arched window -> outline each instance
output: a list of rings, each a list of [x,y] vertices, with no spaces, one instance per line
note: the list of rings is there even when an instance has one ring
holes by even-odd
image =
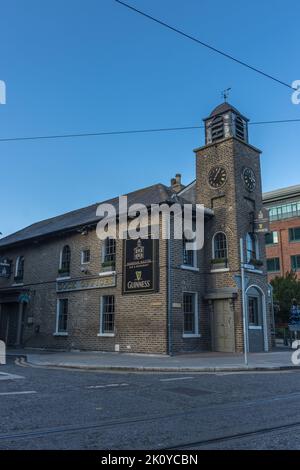
[[[15,280],[19,281],[23,281],[24,273],[24,256],[19,256],[17,259],[16,263]]]
[[[228,255],[227,250],[227,240],[226,236],[223,232],[219,232],[217,233],[216,233],[213,239],[213,259],[218,260],[218,259],[222,259],[227,260]]]
[[[258,260],[259,256],[258,251],[258,245],[256,235],[252,233],[248,233],[246,237],[246,243],[247,261],[248,263],[252,261]]]
[[[69,275],[70,271],[71,253],[70,247],[67,245],[65,246],[64,246],[62,250],[61,255],[60,272],[65,274],[68,275]]]
[[[211,126],[211,130],[212,142],[219,140],[224,138],[224,123],[223,116],[216,116],[212,122]]]

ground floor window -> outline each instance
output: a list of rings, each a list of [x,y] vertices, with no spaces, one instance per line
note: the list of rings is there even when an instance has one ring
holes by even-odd
[[[183,293],[183,305],[184,327],[184,332],[183,330],[184,335],[194,335],[198,334],[198,330],[197,307],[197,293]]]
[[[101,299],[101,303],[100,326],[100,334],[104,335],[107,334],[114,334],[115,324],[115,297],[111,295],[107,295],[109,296],[102,296]]]
[[[67,333],[68,317],[68,299],[59,299],[57,305],[57,310],[56,329],[56,333]]]
[[[273,258],[267,259],[267,271],[270,272],[279,272],[280,270],[280,260],[277,256],[277,258]]]
[[[292,270],[295,271],[300,271],[300,255],[293,255],[295,256],[291,256],[291,262]]]

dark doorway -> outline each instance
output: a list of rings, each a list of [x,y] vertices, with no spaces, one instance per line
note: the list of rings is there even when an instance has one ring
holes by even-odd
[[[7,303],[1,304],[0,319],[0,340],[4,341],[7,346],[15,346],[17,342],[18,323],[19,309],[19,304],[16,302]]]

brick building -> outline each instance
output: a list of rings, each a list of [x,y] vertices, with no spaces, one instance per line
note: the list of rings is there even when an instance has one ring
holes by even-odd
[[[266,243],[267,265],[268,277],[270,281],[276,276],[284,276],[287,272],[294,271],[300,280],[300,185],[298,185],[269,192],[263,194],[263,202],[265,207],[269,209],[270,225],[270,233],[266,235]]]
[[[96,215],[97,204],[34,224],[0,240],[0,337],[9,344],[35,347],[167,354],[207,350],[228,352],[243,351],[243,326],[240,269],[240,239],[244,239],[244,255],[247,261],[246,284],[247,326],[250,351],[269,351],[271,344],[271,320],[266,268],[264,234],[254,233],[254,219],[262,207],[260,152],[248,142],[248,119],[227,103],[222,103],[205,120],[205,145],[195,150],[196,162],[196,180],[186,187],[182,187],[180,175],[172,179],[170,188],[159,184],[128,194],[128,204],[141,203],[147,205],[164,203],[170,205],[175,201],[181,205],[188,203],[205,205],[205,242],[203,250],[191,251],[187,249],[186,240],[164,240],[162,236],[157,240],[123,240],[109,238],[101,242],[95,230],[100,217]],[[108,202],[117,207],[118,198]],[[159,218],[159,229],[161,234],[163,220]]]

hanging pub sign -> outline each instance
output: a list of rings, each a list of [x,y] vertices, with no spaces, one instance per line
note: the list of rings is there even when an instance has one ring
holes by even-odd
[[[11,275],[11,262],[10,264],[9,260],[5,259],[1,258],[3,259],[0,259],[0,278],[9,278]]]
[[[124,243],[123,270],[123,294],[136,293],[156,292],[158,289],[158,240],[146,239],[140,239],[136,240],[130,239],[126,239]]]
[[[268,233],[270,229],[269,226],[269,212],[267,209],[263,208],[256,215],[254,219],[254,232],[257,233]]]

